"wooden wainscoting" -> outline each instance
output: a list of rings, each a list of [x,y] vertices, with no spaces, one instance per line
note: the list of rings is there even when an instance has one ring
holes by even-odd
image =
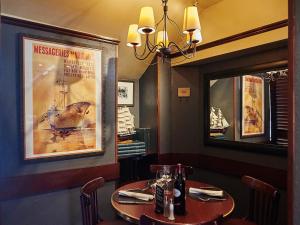
[[[247,175],[252,176],[256,178],[261,179],[273,185],[278,188],[286,189],[287,175],[287,171],[279,169],[267,167],[259,165],[228,159],[211,156],[200,154],[177,153],[175,154],[163,154],[159,156],[159,162],[162,164],[174,164],[179,162],[183,164],[190,165],[197,168],[208,170],[222,174],[230,175],[238,177],[242,177],[243,175]]]
[[[78,187],[90,180],[97,177],[103,177],[107,181],[115,180],[119,178],[119,163],[115,164],[112,164],[94,167],[83,168],[77,169],[73,169],[61,171],[50,172],[38,174],[25,175],[21,176],[4,178],[0,178],[0,200],[5,200],[22,197],[39,194],[66,189]]]

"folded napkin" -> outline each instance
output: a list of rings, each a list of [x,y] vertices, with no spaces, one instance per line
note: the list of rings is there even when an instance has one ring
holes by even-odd
[[[119,195],[123,196],[130,197],[142,200],[147,201],[154,199],[154,196],[149,194],[140,193],[128,191],[122,190],[121,190],[117,193],[119,193]]]
[[[198,194],[203,194],[216,197],[222,197],[224,193],[223,194],[223,190],[212,190],[197,188],[191,188],[193,187],[189,188],[189,193]]]

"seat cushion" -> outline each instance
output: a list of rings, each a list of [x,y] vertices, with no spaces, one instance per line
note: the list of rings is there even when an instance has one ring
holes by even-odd
[[[257,225],[256,223],[248,221],[249,220],[243,219],[228,219],[227,221],[226,219],[222,225]]]

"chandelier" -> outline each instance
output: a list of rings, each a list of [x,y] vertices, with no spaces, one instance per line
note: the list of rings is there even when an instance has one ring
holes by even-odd
[[[162,57],[163,60],[170,57],[171,53],[179,51],[185,58],[192,58],[196,51],[196,45],[202,41],[201,30],[197,7],[195,5],[185,8],[184,13],[183,27],[182,34],[179,30],[178,26],[175,21],[169,18],[168,13],[168,8],[167,4],[168,0],[162,0],[163,12],[163,17],[155,24],[153,9],[152,7],[143,7],[141,10],[139,20],[139,24],[133,24],[129,25],[127,40],[127,46],[133,47],[135,57],[140,60],[144,60],[153,53],[158,53],[158,55]],[[180,36],[185,38],[182,48],[176,42],[168,40],[167,25],[169,23],[174,25],[179,32]],[[142,45],[141,40],[141,34],[145,35],[145,39],[144,48],[139,54],[136,49]],[[150,40],[150,34],[153,34],[153,40]],[[158,31],[159,27],[162,30]]]

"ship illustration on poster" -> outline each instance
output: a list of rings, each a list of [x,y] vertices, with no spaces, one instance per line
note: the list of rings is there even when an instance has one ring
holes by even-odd
[[[67,90],[66,82],[63,80],[57,82],[61,89],[57,96],[58,98],[54,100],[55,103],[51,106],[49,107],[48,111],[43,114],[40,120],[40,123],[47,121],[51,131],[52,131],[53,136],[51,140],[56,143],[57,137],[65,138],[70,135],[75,131],[82,129],[85,125],[85,128],[91,127],[91,124],[83,124],[84,118],[89,112],[89,107],[91,106],[91,102],[83,101],[72,103],[67,105],[66,98],[69,93]],[[57,102],[59,104],[55,104]]]

